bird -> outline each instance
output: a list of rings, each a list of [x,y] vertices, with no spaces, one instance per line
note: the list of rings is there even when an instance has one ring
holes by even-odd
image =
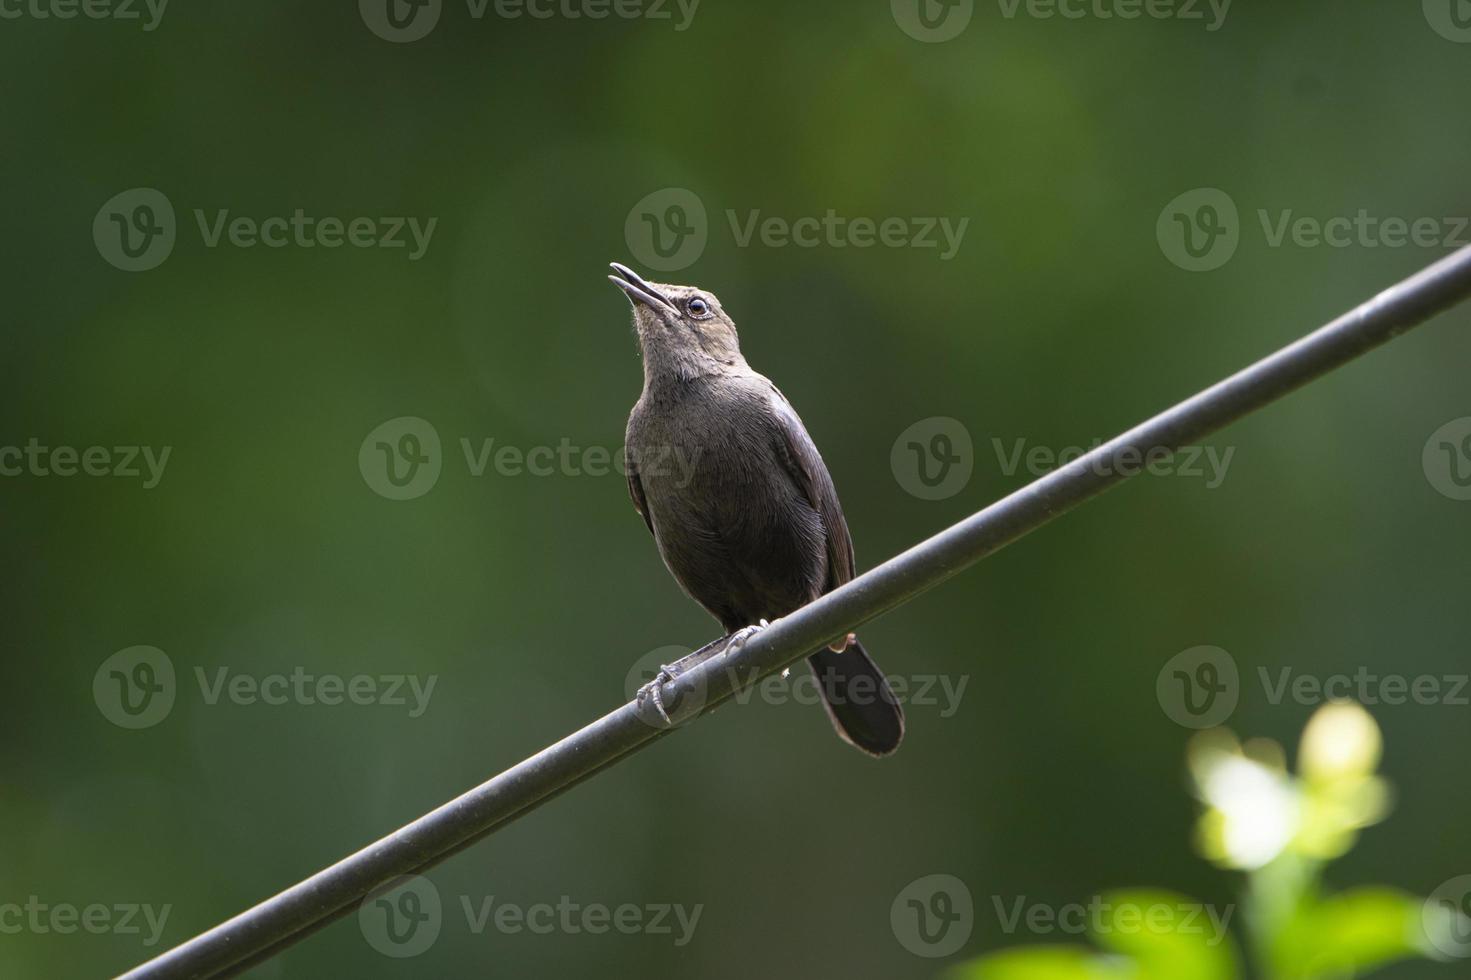
[[[750,367],[741,352],[735,323],[712,292],[698,287],[651,283],[627,266],[614,261],[610,278],[629,298],[643,365],[643,389],[629,416],[625,436],[625,465],[630,498],[652,535],[665,565],[684,592],[713,616],[726,632],[724,650],[734,649],[759,630],[855,577],[852,539],[830,473],[798,414],[774,383]],[[827,714],[840,738],[872,757],[888,756],[898,748],[906,728],[902,709],[884,674],[851,632],[807,657]],[[678,674],[677,664],[656,676],[652,690],[659,713],[667,719],[659,694],[660,683]],[[691,461],[687,467],[669,465],[671,458]]]

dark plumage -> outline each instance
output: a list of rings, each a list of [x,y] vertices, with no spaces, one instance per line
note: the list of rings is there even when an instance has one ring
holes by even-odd
[[[711,293],[690,287],[650,283],[617,263],[613,279],[630,297],[644,363],[644,388],[628,420],[629,492],[654,537],[664,562],[683,589],[717,619],[728,633],[787,614],[854,577],[853,545],[834,486],[820,454],[789,402],[768,379],[752,370],[742,357],[734,324]],[[877,666],[851,637],[844,651],[823,650],[808,657],[830,717],[841,736],[869,754],[884,755],[896,750],[904,731],[903,713]],[[667,461],[682,457],[694,464],[681,470]]]

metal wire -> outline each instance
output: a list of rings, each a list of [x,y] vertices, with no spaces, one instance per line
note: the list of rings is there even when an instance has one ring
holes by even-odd
[[[757,634],[736,653],[703,663],[665,688],[677,724],[730,698],[738,677],[746,684],[793,664],[813,650],[925,592],[1010,543],[1139,472],[1144,462],[1198,441],[1354,359],[1471,296],[1471,247],[1445,258],[1324,327],[1149,420],[884,563]],[[354,909],[360,901],[396,877],[424,871],[671,731],[646,707],[630,702],[453,800],[267,900],[122,975],[127,980],[168,980],[232,975],[262,961]]]

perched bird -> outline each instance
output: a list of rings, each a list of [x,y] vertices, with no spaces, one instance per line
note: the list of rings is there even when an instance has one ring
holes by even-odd
[[[741,353],[735,326],[714,295],[698,288],[650,283],[629,268],[614,262],[612,280],[629,298],[643,360],[644,388],[629,417],[626,434],[629,491],[636,509],[653,534],[662,559],[683,590],[722,623],[729,645],[852,579],[855,572],[851,537],[828,469],[794,409],[771,381],[750,368]],[[882,673],[852,634],[808,657],[829,717],[841,737],[866,753],[880,757],[896,750],[905,730],[902,710]],[[668,464],[672,458],[694,461],[686,470]]]

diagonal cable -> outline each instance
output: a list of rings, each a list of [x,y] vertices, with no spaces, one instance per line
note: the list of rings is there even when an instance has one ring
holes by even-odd
[[[1471,297],[1471,250],[1470,246],[1447,257],[1314,332],[1169,409],[882,564],[756,634],[734,654],[710,659],[667,686],[676,726],[728,699],[736,689],[795,663],[815,649],[927,591],[994,552],[1143,470],[1144,464],[1204,438]],[[424,871],[671,731],[645,706],[630,702],[475,788],[297,884],[122,975],[125,980],[165,980],[229,976],[261,962],[354,909],[362,899],[399,876]]]

